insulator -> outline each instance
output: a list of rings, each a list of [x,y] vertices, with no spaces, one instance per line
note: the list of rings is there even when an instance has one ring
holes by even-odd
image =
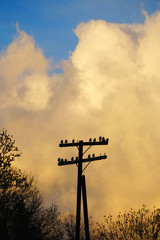
[[[101,135],[99,138],[99,141],[103,140],[102,139]]]
[[[61,162],[63,162],[63,159],[61,159]]]
[[[93,154],[92,156],[94,159],[95,155],[95,154]]]
[[[76,157],[76,161],[78,161],[78,157]]]
[[[93,141],[96,142],[96,138],[95,137]]]
[[[67,159],[65,159],[65,162],[67,162]]]
[[[73,143],[76,141],[73,139],[72,142]]]
[[[65,140],[65,143],[67,143],[67,140]]]
[[[74,158],[74,157],[72,157],[71,159],[73,162]]]
[[[93,140],[90,138],[89,141],[90,142]]]
[[[63,144],[63,140],[61,140],[61,144]]]
[[[102,141],[105,141],[105,138],[103,136]]]
[[[88,158],[90,158],[90,154],[89,153]]]
[[[60,158],[58,158],[58,162],[60,162]]]

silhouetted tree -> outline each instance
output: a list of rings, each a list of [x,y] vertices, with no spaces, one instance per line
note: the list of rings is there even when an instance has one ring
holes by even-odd
[[[63,231],[60,230],[61,226],[61,222],[59,218],[59,213],[58,209],[56,205],[54,205],[49,208],[45,208],[43,205],[43,200],[41,195],[38,189],[35,184],[33,177],[29,177],[21,172],[21,170],[16,168],[12,166],[12,162],[21,155],[15,145],[15,141],[13,140],[13,136],[9,135],[5,129],[0,132],[0,239],[7,240],[49,240],[54,239],[58,240],[63,239]]]
[[[65,239],[70,240],[75,240],[76,232],[76,218],[74,214],[72,213],[67,213],[69,214],[64,214],[62,219],[64,232]]]
[[[160,239],[160,209],[154,209],[151,213],[147,208],[146,210],[146,205],[143,205],[141,209],[137,211],[130,209],[130,211],[123,214],[119,213],[117,219],[116,218],[115,222],[110,214],[107,218],[106,216],[105,219],[104,223],[97,223],[97,227],[96,229],[97,233],[95,239],[104,240],[110,240],[115,239],[124,240],[128,239],[133,240],[141,240],[139,239],[148,240],[153,240]]]
[[[76,217],[73,213],[69,213],[67,214],[63,214],[62,219],[64,234],[64,239],[67,240],[76,240]],[[89,219],[89,226],[90,236],[90,240],[99,240],[96,237],[96,225],[93,221],[91,217]],[[85,225],[84,227],[83,217],[81,220],[81,227],[80,240],[84,240],[86,239],[85,234]]]
[[[20,157],[22,155],[20,154],[18,149],[15,145],[15,140],[13,140],[13,136],[11,136],[6,132],[8,131],[3,129],[1,133],[0,131],[0,191],[4,191],[12,187],[23,187],[26,183],[24,175],[22,174],[20,169],[18,169],[15,167],[11,166],[11,163],[16,160],[16,158]]]
[[[63,225],[61,220],[60,213],[58,209],[57,205],[53,204],[51,207],[44,209],[41,215],[41,225],[42,231],[45,237],[45,239],[52,240],[60,240],[64,239],[64,232]]]

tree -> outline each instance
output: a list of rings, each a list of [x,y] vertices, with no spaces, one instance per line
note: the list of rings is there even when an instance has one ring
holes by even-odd
[[[160,239],[160,209],[153,208],[155,209],[152,212],[147,209],[146,210],[146,205],[143,205],[142,208],[137,211],[130,209],[130,211],[123,214],[119,213],[116,220],[113,220],[112,216],[110,215],[104,219],[104,223],[97,223],[96,232],[97,230],[96,239],[103,240],[128,240],[126,239],[135,240],[153,240]]]
[[[16,146],[12,136],[9,135],[6,130],[3,129],[0,133],[0,239],[9,240],[51,240],[59,240],[63,239],[63,232],[60,230],[61,226],[61,222],[59,218],[59,214],[60,214],[56,205],[52,205],[50,208],[45,208],[43,204],[43,199],[41,194],[35,183],[34,178],[28,176],[21,172],[21,170],[14,167],[11,163],[21,156]]]
[[[64,232],[64,239],[67,240],[76,240],[76,216],[72,213],[66,213],[68,214],[63,214],[62,219],[63,228]],[[96,226],[94,222],[90,216],[89,220],[89,224],[90,240],[98,240],[98,238],[96,238]],[[86,239],[85,232],[85,228],[84,223],[82,218],[81,223],[81,228],[80,226],[81,231],[81,235],[80,238],[81,240],[85,240]]]
[[[21,172],[21,170],[16,168],[16,167],[11,166],[11,163],[16,160],[16,158],[20,157],[22,155],[20,154],[18,149],[15,145],[15,140],[13,140],[13,136],[8,134],[7,132],[8,131],[3,129],[1,133],[0,134],[0,190],[3,191],[4,191],[12,187],[24,187],[25,182],[26,184],[26,179]]]
[[[42,231],[45,237],[45,239],[52,240],[60,240],[64,239],[64,231],[62,222],[60,213],[56,204],[52,204],[51,207],[47,208],[42,211],[41,218],[41,225]]]

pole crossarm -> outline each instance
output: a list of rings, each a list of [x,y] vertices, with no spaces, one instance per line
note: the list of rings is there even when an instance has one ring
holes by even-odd
[[[107,158],[107,155],[102,155],[100,156],[95,157],[91,158],[88,158],[82,159],[82,162],[89,162],[98,160],[102,160]],[[59,166],[68,165],[75,164],[79,163],[79,160],[73,160],[69,161],[65,160],[59,160],[58,164]]]
[[[67,143],[69,142],[63,143],[62,141],[59,145],[59,147],[72,147],[76,146],[77,148],[81,143],[83,146],[87,146],[102,145],[108,145],[109,139],[108,137],[107,139],[106,139],[99,141],[94,141],[82,142],[84,141],[75,142]]]

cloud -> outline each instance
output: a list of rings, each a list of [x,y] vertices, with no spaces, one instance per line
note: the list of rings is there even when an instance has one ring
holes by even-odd
[[[18,29],[18,35],[8,47],[7,52],[2,52],[0,59],[0,79],[1,85],[0,92],[2,100],[1,104],[5,107],[8,106],[16,107],[20,107],[23,109],[35,111],[43,110],[47,106],[51,93],[49,83],[50,81],[47,72],[49,68],[49,61],[45,59],[41,50],[35,46],[33,38],[22,31]]]
[[[160,116],[158,112],[159,106],[159,80],[160,74],[158,65],[160,61],[158,52],[160,51],[159,36],[158,30],[160,23],[160,13],[154,15],[147,18],[144,25],[111,24],[101,20],[97,21],[91,21],[86,24],[80,24],[75,32],[79,39],[78,45],[72,55],[72,62],[78,71],[79,81],[79,85],[81,90],[79,98],[81,103],[82,112],[87,109],[87,115],[90,115],[89,121],[95,123],[95,130],[90,131],[96,134],[98,121],[98,129],[107,134],[111,138],[109,154],[109,167],[106,162],[104,169],[100,171],[100,178],[106,179],[103,188],[103,200],[100,200],[104,206],[119,209],[145,202],[152,204],[157,204],[160,197],[156,189],[154,192],[152,188],[158,188],[159,181],[158,174],[159,170],[158,161],[159,151],[157,148],[160,136],[159,125]],[[97,183],[94,182],[94,188]]]
[[[85,139],[101,136],[110,137],[110,144],[105,148],[91,148],[88,153],[94,153],[107,152],[108,160],[91,163],[86,172],[89,207],[89,213],[97,217],[101,217],[109,212],[113,213],[132,207],[139,207],[144,203],[150,206],[159,205],[160,197],[158,190],[160,182],[159,174],[160,170],[159,157],[160,123],[160,102],[159,98],[160,90],[160,59],[159,55],[160,49],[160,36],[159,32],[160,22],[160,11],[151,16],[147,17],[144,24],[120,24],[110,23],[100,20],[79,24],[75,31],[79,41],[70,58],[62,62],[63,74],[48,74],[49,62],[45,57],[40,49],[35,46],[33,38],[20,30],[18,35],[9,46],[6,52],[1,54],[0,65],[1,119],[1,126],[10,130],[15,137],[17,144],[23,153],[23,158],[18,164],[21,168],[32,172],[37,176],[40,186],[46,195],[46,203],[52,199],[56,200],[64,210],[74,210],[76,205],[76,186],[77,170],[76,166],[64,167],[57,167],[57,158],[76,156],[78,149],[59,149],[58,144],[61,139]]]

